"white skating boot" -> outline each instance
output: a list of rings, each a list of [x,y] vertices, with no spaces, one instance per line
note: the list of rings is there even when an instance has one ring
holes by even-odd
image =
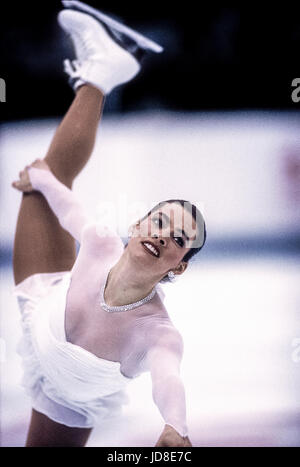
[[[59,24],[71,38],[74,45],[76,60],[64,60],[65,70],[69,75],[71,84],[74,90],[86,82],[98,88],[105,95],[109,94],[114,88],[133,79],[141,69],[141,61],[147,51],[159,52],[163,50],[160,46],[131,29],[96,10],[78,1],[63,1],[64,6],[72,9],[66,9],[60,12],[58,16]]]

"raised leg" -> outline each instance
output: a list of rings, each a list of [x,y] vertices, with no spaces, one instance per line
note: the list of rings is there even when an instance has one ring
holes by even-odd
[[[19,212],[14,242],[13,263],[13,268],[15,284],[17,284],[32,274],[39,273],[64,271],[72,269],[76,256],[75,241],[59,224],[57,219],[49,207],[45,199],[39,192],[23,194]],[[76,96],[70,108],[57,130],[47,153],[45,159],[56,177],[70,189],[74,179],[81,171],[89,159],[93,150],[99,121],[101,117],[104,101],[104,97],[98,89],[88,85],[84,85],[78,89]],[[38,156],[33,154],[33,159]]]

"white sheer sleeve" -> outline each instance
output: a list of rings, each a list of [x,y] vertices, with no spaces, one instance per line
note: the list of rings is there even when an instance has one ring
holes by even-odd
[[[92,221],[87,215],[84,209],[72,191],[63,184],[49,171],[43,169],[39,169],[31,166],[28,170],[29,177],[33,188],[43,194],[52,210],[57,217],[62,227],[66,230],[80,243],[81,238],[81,234],[84,226]]]
[[[183,342],[180,333],[174,328],[170,328],[163,333],[149,349],[146,356],[146,367],[150,370],[152,381],[152,393],[153,399],[159,410],[166,424],[170,425],[182,436],[187,436],[188,431],[186,421],[186,412],[185,389],[180,374],[180,365],[183,353]]]

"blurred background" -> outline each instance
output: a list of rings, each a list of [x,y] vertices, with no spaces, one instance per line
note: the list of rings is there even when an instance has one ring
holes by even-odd
[[[138,77],[130,83],[113,91],[107,99],[93,157],[75,184],[74,189],[91,214],[99,215],[100,203],[111,203],[117,207],[125,200],[128,206],[143,203],[150,208],[159,201],[176,197],[191,200],[201,207],[206,220],[208,235],[206,246],[176,283],[164,285],[166,308],[183,336],[186,345],[181,375],[185,381],[190,438],[194,446],[300,446],[300,135],[299,105],[292,100],[292,81],[300,76],[299,48],[300,44],[299,6],[281,5],[266,9],[254,7],[188,6],[184,9],[169,2],[134,5],[126,2],[90,1],[92,5],[120,19],[166,47],[163,55],[150,55]],[[21,367],[15,348],[21,333],[19,311],[14,297],[11,261],[14,232],[21,196],[9,186],[25,165],[46,153],[55,129],[73,97],[60,63],[72,53],[71,45],[57,25],[56,16],[61,4],[55,1],[39,4],[31,1],[7,6],[1,18],[0,78],[5,79],[7,87],[6,103],[0,103],[1,222],[0,265],[1,336],[0,345],[1,371],[1,446],[23,446],[30,414],[30,402],[20,385]],[[149,375],[143,375],[129,386],[130,401],[120,419],[108,421],[95,428],[88,446],[154,446],[163,426],[161,417],[151,398],[151,381]]]

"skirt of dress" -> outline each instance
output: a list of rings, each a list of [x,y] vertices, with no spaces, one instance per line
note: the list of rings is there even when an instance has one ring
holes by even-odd
[[[129,402],[125,388],[132,379],[123,375],[120,370],[120,363],[107,360],[100,358],[80,347],[67,342],[65,336],[64,324],[66,297],[70,282],[70,271],[54,273],[43,273],[30,276],[13,288],[13,292],[17,299],[21,313],[23,333],[16,352],[22,357],[23,373],[22,384],[32,401],[33,408],[59,423],[72,427],[92,427],[104,419],[120,415],[124,404]]]

